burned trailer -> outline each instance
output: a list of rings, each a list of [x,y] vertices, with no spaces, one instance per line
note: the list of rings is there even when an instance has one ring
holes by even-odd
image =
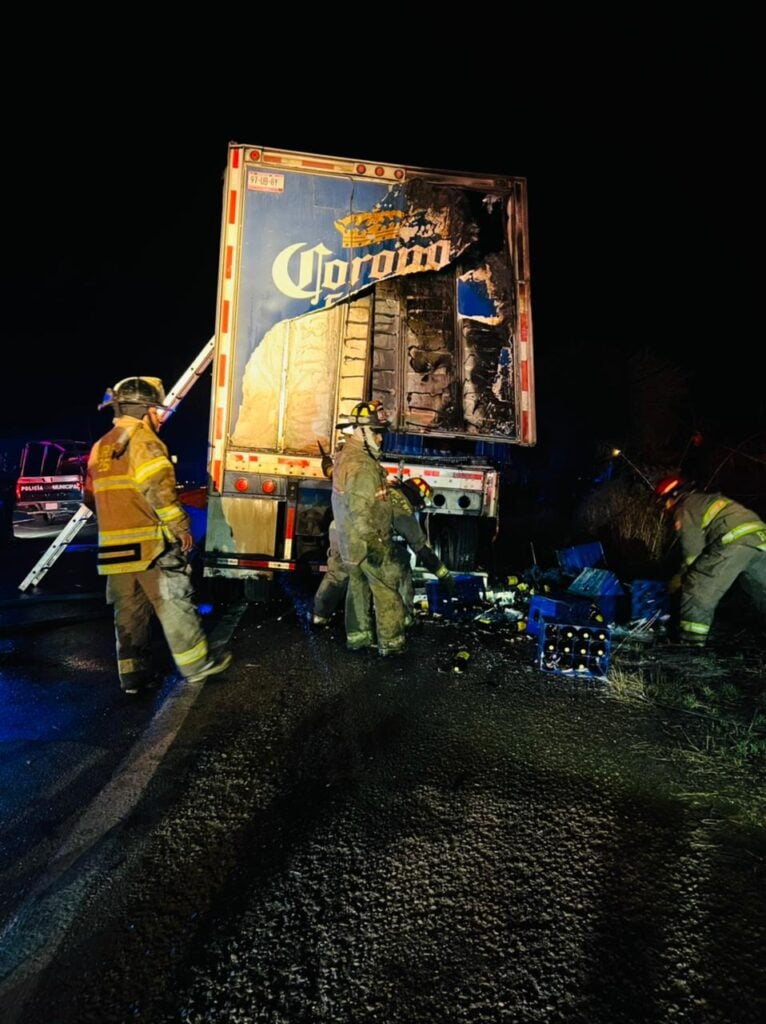
[[[434,501],[425,518],[432,544],[452,569],[475,569],[482,528],[494,530],[498,514],[498,460],[485,452],[536,444],[526,191],[525,179],[399,166],[231,144],[225,182],[209,449],[209,483],[205,570],[208,576],[267,577],[279,570],[321,569],[325,560],[331,487],[322,470],[322,452],[334,453],[343,439],[334,425],[359,401],[375,398],[383,402],[390,423],[383,461],[391,478],[423,475],[434,489]]]

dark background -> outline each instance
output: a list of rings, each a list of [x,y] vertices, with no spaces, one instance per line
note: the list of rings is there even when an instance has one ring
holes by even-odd
[[[6,189],[3,325],[7,385],[0,408],[0,440],[5,448],[33,436],[70,436],[93,441],[108,428],[110,414],[95,412],[105,388],[129,374],[158,375],[169,388],[213,333],[223,179],[228,141],[454,170],[494,171],[525,176],[528,182],[539,444],[533,456],[549,475],[588,475],[608,444],[619,444],[637,464],[679,463],[694,431],[701,431],[707,445],[747,449],[751,459],[766,451],[763,377],[764,347],[756,286],[760,265],[760,159],[744,93],[734,102],[708,83],[612,96],[605,82],[535,107],[492,89],[472,104],[365,107],[363,116],[346,110],[280,115],[257,103],[241,118],[171,110],[166,102],[102,119],[78,106],[63,108],[33,135],[20,122],[8,128],[10,186]],[[181,474],[198,475],[204,465],[208,424],[209,370],[166,427],[165,438],[181,459]]]

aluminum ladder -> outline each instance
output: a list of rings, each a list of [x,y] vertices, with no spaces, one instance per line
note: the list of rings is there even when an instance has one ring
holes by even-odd
[[[36,586],[93,515],[91,510],[82,504],[35,565],[19,585],[18,590],[25,591],[31,586]],[[162,415],[162,421],[167,420],[212,361],[215,341],[212,337],[166,395],[165,404],[168,408]]]

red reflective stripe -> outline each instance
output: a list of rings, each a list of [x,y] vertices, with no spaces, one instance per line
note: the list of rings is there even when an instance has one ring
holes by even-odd
[[[232,245],[228,245],[226,248],[225,257],[225,278],[230,279],[232,275],[233,255],[234,250]]]
[[[222,465],[221,460],[215,460],[213,464],[213,480],[214,486],[216,490],[220,491],[221,473],[221,469]]]
[[[521,363],[521,385],[522,391],[529,391],[529,382],[528,361],[524,359]]]
[[[218,386],[220,387],[224,386],[226,377],[226,355],[222,353],[219,357],[218,368]]]
[[[246,568],[279,568],[293,570],[297,567],[295,562],[282,562],[262,560],[256,560],[240,558],[234,560],[226,560],[226,564],[231,564],[232,561],[238,566]]]
[[[525,409],[522,413],[522,440],[528,438],[529,434],[529,412]]]
[[[529,339],[529,317],[525,314],[520,315],[520,337],[523,342],[527,342]]]
[[[222,333],[228,333],[229,327],[230,300],[224,299],[222,306]]]
[[[239,168],[239,160],[240,152],[237,148],[232,151],[232,168]]]
[[[216,430],[215,435],[217,441],[223,438],[223,407],[217,407],[215,411],[215,418]]]
[[[292,540],[294,536],[295,518],[295,506],[288,506],[286,521],[285,538],[288,540]]]
[[[229,224],[234,224],[236,221],[236,214],[237,192],[234,188],[230,193],[229,202],[229,209],[228,220]]]

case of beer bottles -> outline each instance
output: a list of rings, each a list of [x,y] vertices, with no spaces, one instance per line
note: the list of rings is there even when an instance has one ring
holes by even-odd
[[[611,648],[611,632],[607,627],[545,621],[540,632],[537,656],[538,667],[544,671],[578,678],[593,677],[606,680],[609,667]]]
[[[451,596],[438,578],[426,581],[426,590],[430,614],[440,616],[445,619],[459,619],[471,617],[471,613],[482,606],[486,596],[485,576],[480,575],[454,573],[453,577],[455,584],[455,593]]]
[[[575,596],[560,595],[553,597],[542,595],[536,595],[531,599],[527,619],[527,633],[533,636],[539,636],[545,621],[553,621],[578,622],[585,626],[590,620],[591,604],[588,600]]]

